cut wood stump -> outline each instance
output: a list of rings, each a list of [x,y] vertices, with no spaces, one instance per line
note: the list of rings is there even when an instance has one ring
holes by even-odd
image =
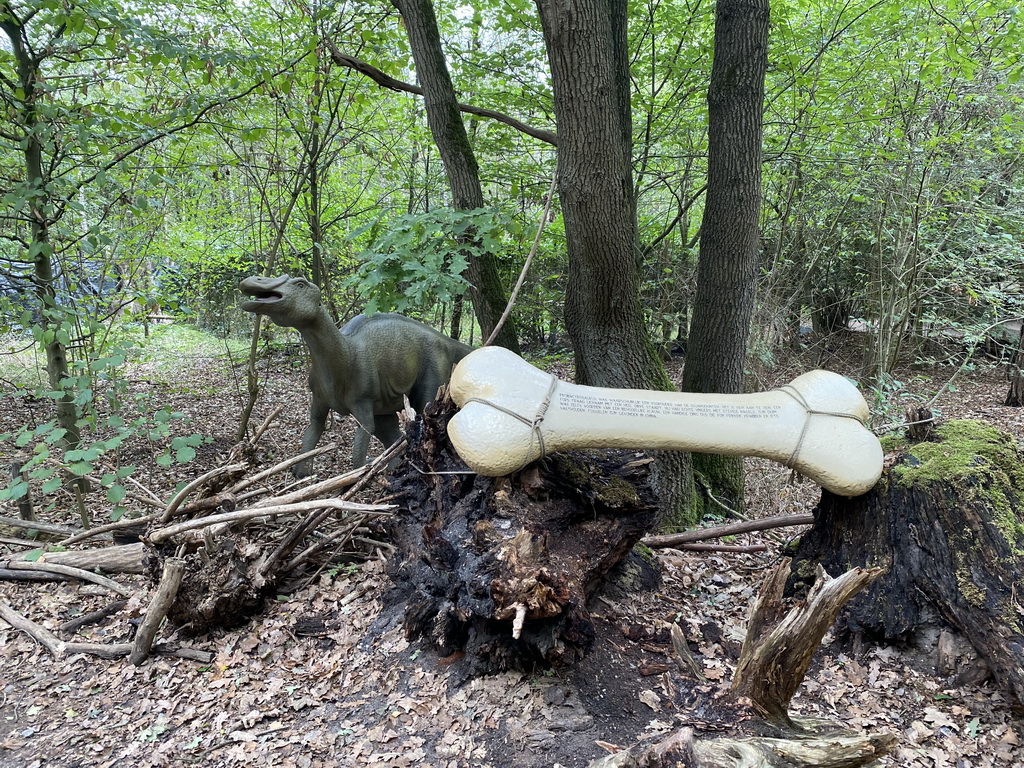
[[[815,512],[815,522],[795,547],[792,587],[796,589],[812,581],[819,566],[834,574],[855,567],[880,567],[886,572],[848,605],[840,622],[850,633],[887,640],[905,639],[936,616],[962,633],[986,662],[997,682],[1024,703],[1024,457],[1014,437],[980,421],[960,420],[938,425],[928,442],[901,441],[887,459],[887,468],[879,484],[869,493],[850,499],[824,492]]]

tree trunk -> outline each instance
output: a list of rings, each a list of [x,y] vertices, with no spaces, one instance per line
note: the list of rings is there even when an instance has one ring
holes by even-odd
[[[1022,318],[1018,336],[1018,343],[1011,359],[1008,374],[1010,385],[1004,405],[1014,407],[1024,406],[1024,318]]]
[[[424,102],[430,129],[441,156],[452,192],[453,206],[459,210],[468,211],[484,207],[477,162],[467,135],[443,52],[432,0],[393,0],[404,20],[420,84],[423,88]],[[494,254],[469,255],[466,277],[471,286],[471,296],[483,338],[488,337],[504,311],[507,299],[498,271]],[[519,349],[514,323],[507,320],[494,342],[517,353]]]
[[[635,386],[664,388],[664,375],[646,333],[638,297],[637,235],[631,163],[631,134],[626,27],[626,3],[621,0],[588,0],[581,2],[538,0],[551,71],[557,129],[560,136],[558,152],[558,185],[565,224],[569,269],[564,318],[576,355],[576,381],[589,385],[618,387]]]
[[[831,573],[868,564],[886,569],[885,575],[849,604],[844,620],[848,631],[886,639],[905,638],[935,616],[959,630],[986,661],[996,680],[1024,702],[1024,634],[1020,627],[1021,597],[1024,592],[1024,459],[1014,437],[978,421],[950,421],[935,429],[932,441],[905,445],[875,488],[862,496],[847,499],[824,492],[815,513],[816,522],[796,547],[793,584],[797,588],[820,565]]]
[[[17,118],[24,132],[22,144],[25,173],[25,186],[28,190],[27,213],[31,233],[29,250],[34,266],[34,280],[39,304],[48,379],[51,389],[62,394],[55,401],[57,423],[66,431],[60,443],[67,449],[76,448],[81,440],[73,394],[64,388],[69,375],[64,328],[65,312],[57,302],[54,284],[53,262],[54,254],[50,236],[50,230],[53,202],[50,198],[50,180],[44,169],[43,146],[40,138],[45,134],[36,109],[37,100],[41,97],[40,59],[33,54],[27,40],[27,29],[6,4],[0,11],[0,27],[9,38],[17,66],[18,86],[23,94],[12,101],[21,106]]]
[[[626,36],[627,4],[624,0],[537,0],[550,65],[558,136],[558,184],[566,235],[569,277],[563,318],[574,349],[577,383],[596,386],[673,389],[648,336],[640,303],[636,214],[631,162],[632,151],[628,46]],[[690,519],[688,506],[692,498],[692,478],[687,456],[665,451],[657,457],[654,474],[663,509],[669,516]]]
[[[744,363],[758,275],[762,124],[769,16],[769,0],[719,0],[716,9],[714,58],[708,95],[709,121],[708,184],[700,241],[698,272],[682,385],[683,391],[734,393],[743,392]],[[743,474],[741,457],[694,455],[694,471],[710,494],[735,510],[743,506]]]

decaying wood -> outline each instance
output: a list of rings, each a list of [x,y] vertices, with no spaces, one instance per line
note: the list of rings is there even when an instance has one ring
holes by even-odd
[[[48,552],[39,558],[40,562],[65,565],[88,570],[96,570],[106,573],[141,574],[145,572],[145,558],[147,550],[143,542],[89,549]]]
[[[31,571],[55,574],[79,581],[88,582],[102,586],[123,596],[131,595],[131,590],[108,578],[84,569],[56,563],[42,562],[35,562],[7,559],[0,562],[0,568],[12,571]]]
[[[74,533],[74,529],[67,526],[53,524],[37,520],[30,521],[6,516],[0,516],[0,525],[24,529],[37,530],[46,533],[64,536]]]
[[[885,568],[887,572],[847,605],[841,624],[845,631],[888,640],[907,638],[933,616],[962,633],[986,661],[996,680],[1020,701],[1024,701],[1024,633],[1021,629],[1024,603],[1024,458],[1015,437],[980,422],[962,421],[937,425],[931,442],[910,442],[888,459],[889,466],[879,484],[867,494],[849,499],[824,492],[816,509],[814,525],[802,537],[794,558],[793,587],[811,580],[819,563],[832,573],[870,564]]]
[[[748,626],[732,688],[733,694],[749,699],[762,717],[774,725],[789,726],[788,708],[790,700],[803,679],[824,634],[831,627],[844,604],[855,594],[881,575],[882,569],[855,569],[833,579],[819,567],[815,584],[807,598],[783,616],[782,596],[791,561],[787,558],[769,574],[763,585]]]
[[[879,570],[856,569],[831,580],[823,572],[809,598],[788,609],[783,602],[784,585],[791,568],[787,559],[767,574],[751,617],[733,683],[728,691],[709,692],[708,700],[719,705],[702,707],[718,714],[724,735],[707,734],[695,735],[694,727],[681,727],[666,737],[652,739],[592,762],[590,768],[770,768],[781,765],[810,768],[852,768],[870,763],[889,753],[897,741],[888,733],[867,735],[846,731],[828,723],[790,719],[787,707],[826,631],[831,627],[838,612],[849,598],[881,574]]]
[[[472,671],[499,670],[571,663],[590,647],[596,630],[586,604],[611,571],[658,520],[657,503],[646,481],[647,465],[635,466],[635,453],[556,454],[505,478],[483,477],[468,471],[449,443],[446,426],[456,407],[447,398],[429,405],[410,431],[406,458],[393,477],[391,491],[401,494],[398,512],[387,521],[398,552],[392,559],[401,588],[395,592],[407,637],[429,641],[442,656],[462,650]]]

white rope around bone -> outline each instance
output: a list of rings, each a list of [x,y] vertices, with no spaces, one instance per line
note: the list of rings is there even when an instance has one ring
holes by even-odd
[[[449,434],[462,459],[476,472],[489,475],[508,475],[549,452],[579,448],[647,448],[759,456],[777,460],[835,493],[851,496],[867,492],[881,474],[882,452],[876,437],[863,425],[869,411],[857,388],[842,376],[825,371],[810,371],[779,390],[741,395],[688,393],[584,387],[561,381],[532,366],[504,348],[488,347],[472,352],[455,369],[449,390],[461,409],[449,422]]]

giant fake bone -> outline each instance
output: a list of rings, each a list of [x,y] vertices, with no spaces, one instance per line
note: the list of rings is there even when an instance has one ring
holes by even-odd
[[[450,420],[448,431],[456,450],[469,467],[481,475],[498,476],[509,474],[550,452],[584,448],[632,448],[680,450],[705,453],[758,456],[781,462],[836,494],[848,496],[863,494],[876,484],[882,470],[882,451],[878,439],[863,425],[869,410],[857,387],[840,375],[820,369],[805,373],[781,388],[763,393],[728,395],[588,387],[560,381],[500,347],[486,347],[471,353],[458,364],[451,378],[450,393],[461,410]]]

